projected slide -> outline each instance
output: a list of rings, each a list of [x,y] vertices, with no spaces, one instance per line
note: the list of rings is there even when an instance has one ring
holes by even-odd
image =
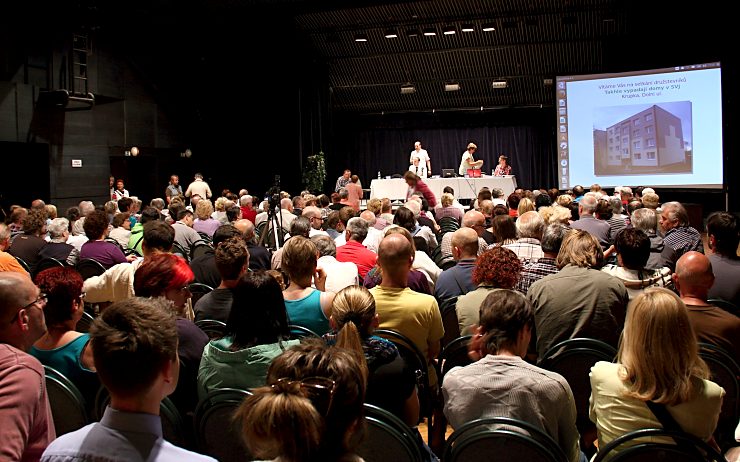
[[[704,188],[721,188],[723,182],[721,73],[719,62],[629,73],[558,77],[556,86],[559,174],[560,189],[596,183],[609,187],[621,185]]]

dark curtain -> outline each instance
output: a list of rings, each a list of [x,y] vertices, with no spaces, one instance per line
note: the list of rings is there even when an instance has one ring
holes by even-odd
[[[363,187],[368,188],[371,180],[380,172],[382,176],[405,173],[409,165],[409,157],[416,141],[422,141],[422,147],[429,152],[433,175],[440,175],[443,169],[453,169],[457,173],[464,152],[468,143],[472,142],[479,146],[474,158],[484,160],[483,171],[489,175],[495,167],[500,154],[507,155],[518,185],[525,188],[557,187],[557,154],[555,149],[554,118],[549,110],[524,113],[510,113],[510,119],[498,113],[496,118],[479,116],[446,114],[432,117],[413,115],[402,115],[367,117],[335,117],[332,151],[327,153],[327,187],[332,188],[337,177],[347,168],[358,174],[363,183]]]

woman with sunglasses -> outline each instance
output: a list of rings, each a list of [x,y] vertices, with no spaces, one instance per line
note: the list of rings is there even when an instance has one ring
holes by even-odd
[[[320,340],[314,340],[293,347],[275,359],[269,368],[267,380],[268,386],[254,390],[254,394],[246,399],[235,416],[242,422],[242,434],[249,450],[255,457],[268,460],[275,459],[285,462],[291,461],[362,461],[353,451],[361,437],[366,378],[366,369],[362,367],[357,354],[344,348],[330,347]]]
[[[208,336],[192,322],[193,312],[189,301],[192,295],[187,285],[194,280],[194,275],[186,261],[182,258],[169,253],[158,253],[147,257],[134,274],[134,292],[137,297],[160,297],[170,301],[173,310],[177,316],[176,324],[179,338],[178,352],[181,365],[180,378],[177,388],[172,398],[180,410],[193,410],[197,401],[196,378],[198,369],[204,348],[209,340]]]
[[[43,308],[47,329],[46,333],[34,343],[29,352],[43,364],[53,368],[72,381],[86,398],[92,399],[100,385],[94,365],[92,351],[89,344],[89,334],[75,331],[76,326],[84,311],[84,293],[82,292],[83,280],[77,271],[68,267],[46,269],[37,275],[35,281],[42,294],[38,306]],[[46,306],[40,303],[45,296]]]

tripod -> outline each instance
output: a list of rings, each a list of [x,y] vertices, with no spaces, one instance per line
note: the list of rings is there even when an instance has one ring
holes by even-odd
[[[280,249],[284,243],[284,236],[282,222],[282,215],[280,207],[280,175],[275,175],[275,184],[267,191],[268,199],[268,214],[265,227],[260,236],[259,245],[268,247],[273,251]],[[269,235],[272,239],[268,240]]]

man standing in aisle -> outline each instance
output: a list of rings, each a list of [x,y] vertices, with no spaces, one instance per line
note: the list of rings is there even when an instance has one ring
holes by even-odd
[[[416,141],[413,149],[415,150],[411,151],[409,163],[414,165],[414,158],[418,158],[421,165],[426,165],[426,175],[431,177],[431,165],[430,158],[427,151],[421,147],[421,141]]]
[[[179,179],[178,175],[171,175],[169,184],[166,188],[165,194],[167,203],[169,205],[173,197],[184,197],[181,184],[179,186]]]
[[[212,193],[209,186],[203,179],[203,175],[200,173],[195,173],[194,177],[194,181],[189,185],[185,193],[185,197],[189,197],[197,195],[203,198],[211,199]]]

